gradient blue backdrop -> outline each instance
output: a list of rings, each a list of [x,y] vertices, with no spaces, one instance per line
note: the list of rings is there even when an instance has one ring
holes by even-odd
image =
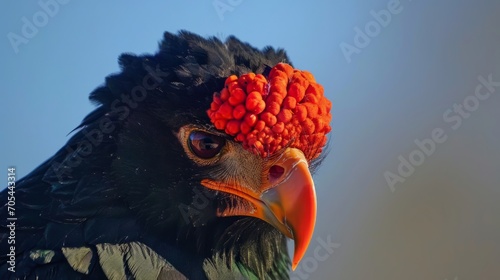
[[[318,220],[315,235],[307,255],[294,279],[499,279],[500,275],[500,125],[500,88],[486,100],[455,130],[443,118],[444,112],[474,93],[480,75],[500,82],[500,2],[488,0],[468,1],[421,1],[401,0],[399,4],[384,0],[366,1],[218,1],[233,6],[220,17],[211,1],[73,1],[64,5],[29,39],[15,49],[9,39],[11,32],[22,36],[23,17],[33,23],[33,16],[43,10],[37,1],[0,3],[1,102],[0,109],[0,182],[6,182],[6,168],[15,165],[19,177],[25,175],[59,149],[68,139],[67,134],[94,108],[88,101],[88,93],[104,82],[104,77],[118,70],[117,58],[123,51],[138,54],[155,52],[164,31],[174,32],[184,29],[206,36],[214,35],[224,38],[231,34],[260,48],[268,45],[285,48],[296,67],[311,71],[324,86],[327,95],[333,102],[332,131],[329,156],[316,176],[318,200]],[[400,155],[406,158],[417,148],[414,141],[429,138],[434,128],[443,128],[448,138],[403,182],[397,183],[392,192],[384,176],[387,171],[396,173]],[[356,27],[364,30],[375,18],[370,12],[387,9],[389,4],[399,7],[386,26],[371,30],[373,37],[347,59],[340,47],[343,43],[355,46]],[[337,243],[326,260],[319,260],[313,251],[323,243],[317,238]]]

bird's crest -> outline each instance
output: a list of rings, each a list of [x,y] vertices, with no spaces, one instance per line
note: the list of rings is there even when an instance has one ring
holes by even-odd
[[[248,73],[240,76],[232,75],[226,79],[224,88],[219,92],[214,93],[213,100],[207,113],[215,127],[234,137],[236,141],[242,142],[244,147],[264,157],[270,156],[284,147],[298,148],[304,152],[306,158],[310,161],[319,156],[326,142],[326,135],[331,129],[329,124],[331,119],[331,103],[324,95],[324,88],[317,83],[310,72],[298,70],[285,63],[280,63],[272,68],[267,79],[263,74]]]

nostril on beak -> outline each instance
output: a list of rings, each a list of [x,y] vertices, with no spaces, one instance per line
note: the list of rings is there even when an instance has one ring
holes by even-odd
[[[278,165],[273,165],[269,170],[269,181],[271,181],[271,182],[279,179],[282,177],[285,171],[286,170],[282,167]]]

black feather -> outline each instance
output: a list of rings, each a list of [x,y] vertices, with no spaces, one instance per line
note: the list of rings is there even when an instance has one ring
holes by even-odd
[[[189,124],[212,126],[206,114],[212,99],[212,94],[222,88],[225,78],[232,74],[238,75],[249,72],[264,73],[269,66],[282,62],[290,63],[285,51],[269,47],[259,50],[231,36],[224,42],[214,37],[206,39],[184,30],[176,34],[166,32],[155,55],[122,54],[119,59],[121,72],[107,77],[104,84],[90,93],[90,101],[99,106],[83,120],[67,143],[56,154],[18,182],[16,190],[16,215],[18,219],[16,231],[16,274],[7,271],[9,229],[3,224],[0,230],[0,278],[55,279],[100,279],[119,268],[129,278],[145,272],[146,259],[155,267],[158,278],[185,277],[192,279],[210,279],[235,276],[280,279],[288,278],[289,259],[287,254],[285,237],[265,222],[252,218],[217,218],[215,212],[216,204],[213,200],[197,219],[187,222],[181,212],[182,206],[191,210],[196,193],[208,192],[199,183],[207,170],[194,164],[184,153],[181,145],[175,136],[180,127]],[[7,210],[5,205],[0,208],[0,219],[6,221]],[[176,270],[162,269],[161,262],[170,264]],[[224,194],[210,193],[211,198],[225,199]],[[7,190],[0,194],[1,201],[7,201]]]

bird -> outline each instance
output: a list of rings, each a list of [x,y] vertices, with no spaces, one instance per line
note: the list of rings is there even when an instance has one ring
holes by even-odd
[[[216,37],[205,37],[182,30],[175,33],[165,32],[156,53],[140,55],[125,53],[119,57],[120,72],[106,76],[105,82],[90,93],[89,100],[97,106],[74,130],[66,144],[51,157],[1,193],[0,219],[8,222],[0,227],[0,279],[290,279],[290,268],[296,268],[310,243],[316,222],[316,192],[312,175],[327,154],[332,104],[325,96],[323,88],[309,71],[295,69],[284,49],[269,47],[259,49],[230,35],[225,41]],[[293,257],[288,256],[287,239],[294,240]]]

